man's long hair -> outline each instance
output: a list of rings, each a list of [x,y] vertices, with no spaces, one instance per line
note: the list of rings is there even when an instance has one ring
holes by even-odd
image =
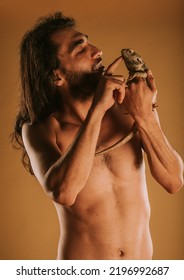
[[[51,37],[54,33],[67,27],[75,27],[75,22],[73,18],[63,16],[62,12],[58,12],[39,19],[34,27],[23,36],[20,46],[20,77],[21,83],[20,98],[19,111],[16,118],[14,128],[12,135],[12,142],[14,147],[22,148],[22,162],[25,168],[32,174],[33,174],[29,159],[22,140],[22,127],[25,122],[31,125],[35,123],[43,120],[50,115],[53,111],[57,109],[57,93],[53,79],[53,70],[59,68],[60,63],[57,57],[58,45],[54,44]]]

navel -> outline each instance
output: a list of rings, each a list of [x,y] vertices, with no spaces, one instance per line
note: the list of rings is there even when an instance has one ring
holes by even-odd
[[[119,255],[120,257],[124,257],[125,253],[120,249],[119,250]]]

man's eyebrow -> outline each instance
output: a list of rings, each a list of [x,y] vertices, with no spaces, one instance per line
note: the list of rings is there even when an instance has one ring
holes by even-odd
[[[84,34],[78,34],[77,37],[81,36],[79,37],[81,38],[74,40],[76,41],[73,41],[70,47],[70,52],[71,52],[79,45],[83,43],[87,40],[88,40],[88,35]]]

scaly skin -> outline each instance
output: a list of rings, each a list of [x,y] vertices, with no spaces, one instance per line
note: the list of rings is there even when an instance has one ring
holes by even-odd
[[[127,83],[134,79],[135,78],[141,78],[145,79],[147,77],[147,73],[146,72],[148,69],[146,65],[142,59],[142,57],[136,53],[136,52],[131,49],[127,48],[129,49],[122,49],[121,52],[123,58],[126,66],[129,72],[129,76],[127,80]]]

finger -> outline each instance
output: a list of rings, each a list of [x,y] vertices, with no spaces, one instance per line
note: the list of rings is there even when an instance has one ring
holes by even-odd
[[[122,56],[121,56],[117,58],[113,63],[109,65],[105,73],[105,75],[112,75],[118,66],[121,61],[123,60]]]
[[[125,87],[123,87],[118,91],[117,100],[120,105],[123,101],[125,97]]]
[[[116,87],[116,88],[113,92],[114,97],[116,101],[120,104],[123,102],[125,95],[125,85],[120,85],[122,86]]]
[[[111,76],[107,75],[104,75],[104,78],[107,80],[111,80],[115,82],[117,81],[118,82],[125,83],[125,78],[121,75],[115,75]]]
[[[147,76],[146,80],[149,87],[152,91],[156,91],[156,87],[154,78],[151,70],[149,70],[151,69],[147,70]]]

